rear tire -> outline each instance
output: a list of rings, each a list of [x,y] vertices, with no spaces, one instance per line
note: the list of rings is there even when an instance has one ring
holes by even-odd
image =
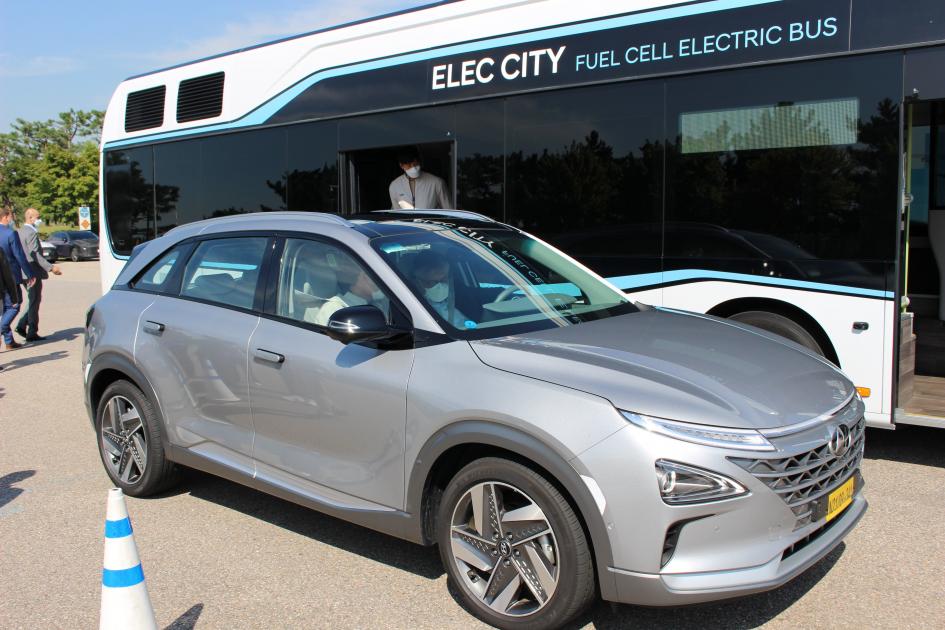
[[[178,477],[176,466],[165,457],[163,445],[163,427],[159,413],[146,395],[134,384],[125,380],[118,380],[107,387],[100,400],[96,413],[96,431],[99,450],[106,471],[113,483],[127,495],[137,497],[151,495],[166,489],[176,482]]]
[[[592,602],[595,596],[594,564],[581,522],[563,495],[543,476],[521,464],[500,458],[483,458],[472,462],[457,473],[444,490],[437,517],[437,538],[441,557],[451,585],[456,589],[462,604],[471,614],[496,627],[508,629],[557,628],[572,620]]]
[[[786,338],[799,344],[821,356],[825,356],[823,349],[813,335],[805,328],[792,319],[779,314],[766,311],[747,311],[734,314],[728,318],[738,322],[751,325]]]

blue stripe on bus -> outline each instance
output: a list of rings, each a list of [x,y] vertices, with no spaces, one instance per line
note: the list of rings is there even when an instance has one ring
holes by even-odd
[[[434,49],[317,71],[235,121],[142,136],[105,143],[106,149],[197,134],[261,125],[305,90],[322,80],[421,61],[532,42],[545,39],[590,33],[636,25],[780,2],[783,0],[708,0],[710,1],[666,8],[576,24],[554,27],[515,35],[501,36],[469,43],[457,44]]]
[[[717,280],[779,286],[795,289],[805,289],[879,298],[894,298],[893,292],[840,285],[755,275],[695,269],[691,269],[613,277],[607,279],[621,290],[638,289],[642,290],[652,286],[685,281],[706,281]]]
[[[103,569],[102,578],[102,582],[103,586],[112,587],[128,587],[136,585],[144,581],[144,576],[141,563],[131,568],[120,570]]]
[[[121,538],[132,534],[132,528],[130,520],[128,517],[120,520],[106,520],[105,525],[105,538]]]

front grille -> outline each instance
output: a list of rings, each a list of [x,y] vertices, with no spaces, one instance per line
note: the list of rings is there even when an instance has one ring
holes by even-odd
[[[752,474],[782,498],[792,510],[796,518],[795,531],[811,523],[817,517],[823,516],[821,503],[826,503],[828,494],[845,481],[859,468],[863,454],[866,420],[862,417],[850,426],[853,439],[852,447],[838,458],[829,451],[826,441],[816,448],[790,457],[778,458],[728,458],[733,462]]]
[[[839,519],[834,519],[821,528],[815,530],[803,538],[797,541],[787,548],[782,553],[782,561],[785,560],[805,548],[825,534],[835,525],[841,520]]]

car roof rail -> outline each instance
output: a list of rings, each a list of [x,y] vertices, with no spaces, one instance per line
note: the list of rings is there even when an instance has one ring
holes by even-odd
[[[406,210],[392,209],[390,210],[382,210],[374,211],[371,213],[414,215],[432,215],[457,218],[460,219],[470,219],[493,223],[498,222],[494,219],[482,214],[464,210],[444,210],[438,209],[434,210],[418,209]]]

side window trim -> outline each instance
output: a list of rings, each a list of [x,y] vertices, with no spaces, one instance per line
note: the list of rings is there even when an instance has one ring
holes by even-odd
[[[264,259],[261,272],[260,285],[257,290],[255,309],[259,314],[275,314],[277,306],[279,277],[281,269],[281,260],[285,245],[286,237],[279,235],[274,235],[270,238],[267,255]]]
[[[127,288],[139,292],[170,296],[179,296],[183,271],[196,245],[193,241],[184,240],[174,245],[162,252],[149,263],[127,284]],[[179,249],[180,253],[174,264],[165,284],[168,290],[156,290],[137,286],[138,282],[153,269],[155,265],[175,249]]]

